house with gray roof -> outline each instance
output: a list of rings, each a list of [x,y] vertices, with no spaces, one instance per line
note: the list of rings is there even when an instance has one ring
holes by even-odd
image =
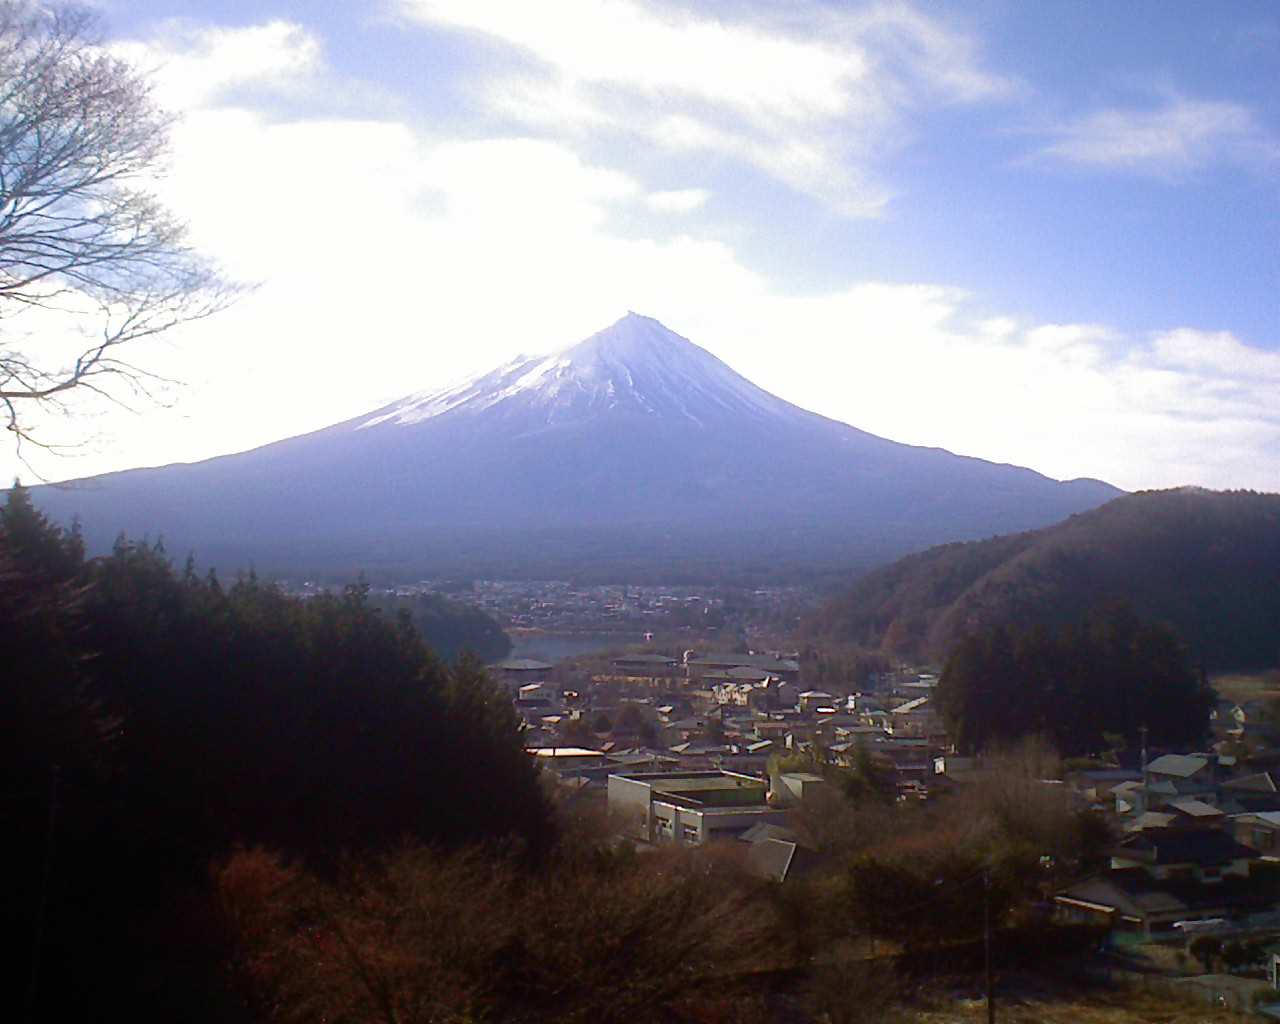
[[[1055,910],[1060,919],[1105,923],[1115,931],[1135,932],[1148,938],[1172,933],[1175,923],[1260,913],[1271,909],[1280,893],[1270,875],[1255,875],[1250,868],[1260,855],[1223,831],[1150,828],[1129,834],[1111,853],[1110,869],[1062,890],[1054,898]]]
[[[747,862],[749,870],[763,878],[782,883],[808,875],[821,868],[825,862],[825,858],[793,839],[764,838],[751,843],[748,850]]]
[[[1216,806],[1220,797],[1220,781],[1217,775],[1218,759],[1216,754],[1182,754],[1172,753],[1160,756],[1148,762],[1145,769],[1146,783],[1143,790],[1145,801],[1136,808],[1139,812],[1146,810],[1160,810],[1176,800],[1193,798]]]
[[[1231,819],[1231,831],[1236,840],[1250,847],[1269,860],[1280,860],[1280,811],[1263,811],[1259,812],[1236,814]]]

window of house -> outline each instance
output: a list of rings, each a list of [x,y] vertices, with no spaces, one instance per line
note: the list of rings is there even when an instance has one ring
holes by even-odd
[[[697,843],[699,835],[698,829],[694,826],[684,825],[683,830],[684,839],[686,842]]]

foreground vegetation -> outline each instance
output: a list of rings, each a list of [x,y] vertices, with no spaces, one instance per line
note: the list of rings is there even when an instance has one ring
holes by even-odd
[[[219,900],[235,941],[235,977],[256,1013],[279,1021],[315,1021],[328,1014],[350,1021],[513,1021],[622,1022],[775,1020],[784,1007],[797,1020],[886,1020],[909,1009],[921,982],[947,971],[972,976],[981,966],[981,924],[987,899],[998,931],[997,954],[1006,963],[1044,964],[1092,949],[1099,937],[1092,929],[1054,929],[1029,909],[1049,886],[1096,860],[1109,837],[1093,818],[1073,812],[1060,790],[1036,781],[1050,753],[1034,745],[994,760],[992,770],[952,800],[928,807],[893,806],[869,791],[831,792],[828,803],[810,804],[801,827],[830,857],[828,871],[780,886],[749,871],[743,845],[638,850],[614,844],[612,822],[569,797],[554,802],[560,843],[536,864],[501,845],[447,852],[413,843],[343,861],[336,872],[319,872],[262,848],[238,850],[213,873]]]
[[[0,648],[6,655],[0,698],[0,811],[8,837],[0,858],[17,891],[0,909],[14,991],[30,991],[43,1019],[96,1016],[95,1007],[117,1004],[120,991],[138,994],[140,1016],[191,1020],[192,1004],[222,990],[223,933],[208,888],[208,866],[238,843],[264,843],[319,870],[331,870],[345,853],[387,849],[406,838],[452,847],[503,837],[533,860],[552,847],[553,827],[534,768],[523,752],[512,707],[473,660],[448,668],[426,649],[407,619],[388,621],[368,606],[362,587],[304,601],[292,599],[248,576],[230,585],[173,568],[159,545],[119,541],[110,557],[86,561],[77,534],[49,525],[17,488],[0,517]]]

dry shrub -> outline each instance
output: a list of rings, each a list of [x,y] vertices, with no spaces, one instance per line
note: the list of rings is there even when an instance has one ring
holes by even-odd
[[[872,961],[845,961],[815,967],[810,973],[805,994],[807,1004],[822,1024],[891,1024],[905,1019],[902,1008],[898,1004],[900,986],[890,966]]]
[[[793,819],[798,835],[807,846],[837,858],[856,855],[900,828],[903,817],[902,809],[876,801],[852,802],[833,787],[825,787],[796,807]]]
[[[848,844],[850,849],[886,862],[910,864],[927,874],[936,861],[960,856],[984,863],[996,871],[1031,887],[1071,873],[1112,840],[1104,826],[1077,805],[1067,787],[1053,781],[1061,772],[1061,761],[1051,746],[1034,736],[1011,748],[994,751],[983,758],[982,766],[951,792],[924,808],[896,807],[882,824],[867,820],[861,831],[860,842]],[[1051,858],[1056,872],[1052,875],[1041,867],[1041,857]]]
[[[242,968],[271,1018],[284,1021],[337,1020],[360,1022],[568,1021],[649,1021],[714,987],[719,999],[732,997],[736,980],[772,962],[777,925],[767,888],[712,851],[675,850],[584,859],[533,874],[510,855],[481,851],[447,854],[410,846],[376,861],[348,864],[339,881],[327,883],[289,869],[261,852],[238,852],[215,874],[220,896],[243,944]]]

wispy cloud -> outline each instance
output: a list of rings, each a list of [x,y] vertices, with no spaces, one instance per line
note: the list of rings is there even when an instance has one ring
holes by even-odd
[[[1153,345],[1154,356],[1163,364],[1178,370],[1189,370],[1210,377],[1245,383],[1280,384],[1280,352],[1263,350],[1246,345],[1228,332],[1209,332],[1183,328],[1158,335]]]
[[[815,7],[789,8],[784,22],[715,17],[626,0],[562,0],[551,7],[514,0],[402,0],[399,7],[410,20],[432,27],[468,31],[501,41],[539,64],[541,75],[515,74],[486,82],[482,90],[492,110],[567,136],[586,128],[633,132],[672,150],[710,150],[743,161],[853,217],[880,214],[893,193],[876,175],[879,162],[900,148],[910,135],[909,112],[926,106],[999,100],[1013,94],[1015,84],[985,68],[975,39],[905,3],[873,4],[854,13],[835,13]]]
[[[1201,100],[1172,95],[1156,106],[1102,109],[1056,126],[1051,132],[1052,140],[1035,154],[1035,158],[1079,166],[1123,171],[1175,180],[1215,163],[1270,163],[1280,156],[1280,146],[1266,134],[1252,110],[1238,103]]]
[[[167,108],[184,110],[210,103],[235,87],[248,86],[289,89],[323,70],[322,45],[317,37],[298,23],[274,19],[261,24],[236,28],[213,27],[184,21],[170,21],[161,25],[153,37],[145,41],[125,41],[112,46],[113,52],[148,72],[158,101]]]
[[[645,197],[646,204],[651,210],[667,213],[683,213],[692,211],[704,206],[710,195],[706,189],[695,189],[671,190],[653,192]]]

